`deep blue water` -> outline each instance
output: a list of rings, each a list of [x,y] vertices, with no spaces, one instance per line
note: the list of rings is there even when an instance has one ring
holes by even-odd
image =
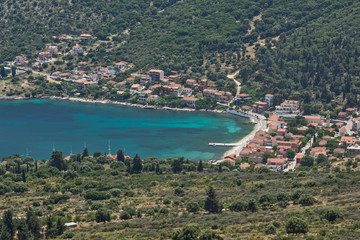
[[[108,152],[108,141],[114,155],[119,148],[125,150],[125,154],[132,157],[137,153],[142,157],[157,157],[161,158],[182,156],[195,160],[207,160],[220,158],[227,148],[207,146],[209,142],[233,142],[237,141],[249,133],[254,128],[248,121],[242,118],[224,114],[195,112],[182,112],[142,109],[113,105],[89,104],[50,100],[33,100],[29,101],[0,101],[0,156],[5,156],[15,153],[25,156],[28,151],[34,158],[46,159],[50,157],[53,148],[63,151],[64,155],[69,155],[71,147],[74,153],[82,153],[85,143],[91,153],[98,151],[103,153]]]

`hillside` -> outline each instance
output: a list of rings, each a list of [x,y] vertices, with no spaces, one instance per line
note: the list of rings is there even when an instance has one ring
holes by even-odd
[[[132,159],[120,157],[116,159],[97,153],[89,157],[86,148],[82,154],[76,154],[64,161],[61,151],[54,151],[49,161],[36,161],[30,157],[22,158],[16,154],[2,159],[8,162],[0,167],[0,201],[1,205],[0,234],[1,239],[12,239],[9,235],[13,230],[19,239],[43,239],[44,235],[49,239],[214,239],[359,239],[360,231],[359,217],[357,213],[359,206],[359,175],[358,160],[317,163],[314,167],[299,167],[295,172],[285,173],[270,172],[266,167],[235,171],[235,167],[228,164],[216,165],[180,159],[165,159],[147,158],[141,163],[137,157]],[[74,228],[63,228],[66,222],[74,222],[78,225]],[[11,220],[11,216],[18,217]]]
[[[1,4],[0,35],[0,60],[12,60],[17,54],[31,54],[44,48],[45,44],[55,41],[52,36],[64,33],[78,34],[85,33],[95,34],[99,40],[107,40],[111,47],[105,51],[100,45],[92,54],[93,60],[105,64],[118,58],[134,63],[138,70],[145,70],[154,67],[164,69],[166,74],[173,70],[186,73],[195,78],[206,76],[213,81],[226,78],[222,72],[240,70],[239,80],[249,87],[242,89],[259,98],[268,92],[274,93],[276,104],[287,98],[298,99],[304,101],[304,109],[306,113],[318,112],[322,110],[333,109],[335,105],[323,106],[324,102],[330,104],[332,100],[352,106],[358,106],[358,45],[359,3],[348,0],[344,1],[302,1],[268,0],[256,1],[252,0],[214,1],[195,0],[175,1],[128,1],[118,2],[101,0],[97,1],[57,1],[14,1],[6,0]]]

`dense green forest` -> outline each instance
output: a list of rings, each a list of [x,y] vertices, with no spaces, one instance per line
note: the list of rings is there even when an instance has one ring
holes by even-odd
[[[154,67],[164,69],[166,73],[175,70],[197,77],[207,76],[212,81],[227,78],[223,70],[231,71],[240,70],[239,79],[247,86],[243,91],[259,97],[268,92],[274,93],[278,103],[287,98],[303,100],[305,113],[310,113],[335,107],[336,102],[350,106],[358,106],[359,82],[358,52],[359,34],[357,28],[360,22],[359,15],[360,3],[349,0],[321,1],[275,0],[238,0],[226,1],[190,0],[178,1],[174,0],[110,1],[103,0],[67,1],[6,0],[1,3],[0,14],[0,60],[11,60],[18,54],[32,54],[43,49],[46,44],[55,41],[52,36],[64,33],[69,34],[91,33],[101,40],[110,40],[114,47],[106,51],[102,45],[88,55],[95,61],[110,62],[121,59],[134,63],[137,69],[144,70]],[[255,28],[248,32],[255,16],[261,16],[254,21]],[[255,47],[255,58],[251,57],[251,47]],[[262,39],[266,44],[259,44]]]
[[[298,167],[295,172],[283,173],[272,172],[265,167],[240,170],[228,163],[216,165],[201,161],[197,162],[182,158],[166,159],[147,158],[142,159],[137,154],[134,158],[125,157],[120,149],[116,156],[109,157],[98,152],[90,155],[86,147],[82,154],[75,154],[65,160],[61,151],[54,151],[49,160],[38,160],[16,154],[3,158],[3,163],[0,167],[0,239],[78,239],[171,239],[176,240],[262,239],[359,239],[360,234],[359,201],[359,184],[358,159],[332,163],[327,160],[321,163],[317,160],[312,167]],[[69,221],[78,224],[75,228],[63,227]]]

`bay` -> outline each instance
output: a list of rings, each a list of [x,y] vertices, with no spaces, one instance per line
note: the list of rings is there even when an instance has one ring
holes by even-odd
[[[236,142],[251,132],[254,126],[246,119],[227,114],[203,112],[189,112],[158,110],[136,108],[114,105],[92,104],[53,100],[21,100],[17,101],[0,101],[0,156],[5,156],[16,153],[24,156],[28,154],[38,159],[49,159],[53,148],[63,151],[66,156],[70,154],[71,148],[73,153],[81,153],[85,145],[91,153],[96,152],[109,153],[109,141],[111,148],[111,153],[115,154],[118,149],[124,150],[126,155],[133,157],[137,152],[141,158],[148,157],[166,158],[171,157],[183,157],[195,160],[203,160],[220,159],[228,148],[207,146],[209,142],[222,142],[229,143]]]

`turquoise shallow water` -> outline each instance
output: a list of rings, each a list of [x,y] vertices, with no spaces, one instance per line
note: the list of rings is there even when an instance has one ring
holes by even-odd
[[[5,156],[15,153],[25,155],[28,151],[34,158],[49,159],[54,145],[56,150],[62,150],[65,155],[69,155],[71,147],[74,153],[82,152],[85,143],[91,153],[96,152],[108,152],[108,142],[110,141],[113,155],[119,149],[125,150],[125,154],[133,156],[137,153],[142,157],[157,157],[161,158],[182,156],[195,160],[207,160],[220,158],[228,148],[207,146],[209,142],[235,142],[248,134],[253,129],[253,125],[249,123],[246,119],[224,114],[196,112],[180,112],[160,110],[141,109],[114,105],[89,104],[50,100],[33,100],[29,101],[0,101],[0,156]]]

